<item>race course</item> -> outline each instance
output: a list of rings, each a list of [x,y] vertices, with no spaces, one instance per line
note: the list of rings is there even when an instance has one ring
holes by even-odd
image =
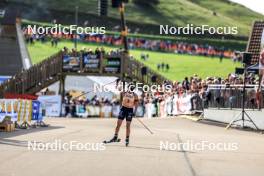
[[[193,121],[180,117],[171,118],[141,119],[145,124],[153,130],[154,134],[152,135],[138,122],[134,119],[132,125],[132,132],[130,146],[126,148],[124,144],[125,130],[124,125],[119,137],[123,140],[119,143],[108,144],[104,151],[79,151],[75,150],[71,151],[36,151],[28,150],[28,141],[35,141],[45,143],[52,142],[55,140],[60,140],[66,143],[73,141],[77,141],[83,143],[96,143],[111,138],[116,121],[115,119],[85,119],[63,118],[47,118],[46,122],[50,124],[50,127],[24,130],[18,130],[12,133],[0,133],[0,152],[1,160],[6,162],[1,162],[0,167],[0,175],[6,176],[10,176],[14,175],[19,176],[56,176],[60,175],[69,176],[75,175],[82,176],[92,175],[109,176],[133,176],[137,175],[144,176],[167,176],[171,175],[188,176],[212,176],[216,175],[221,176],[233,175],[246,176],[250,175],[259,176],[263,175],[264,170],[263,166],[264,160],[264,139],[262,134],[246,131],[242,131],[233,129],[227,130],[220,126],[210,125]],[[172,143],[186,143],[191,140],[194,144],[203,141],[207,141],[214,144],[221,143],[237,143],[237,150],[229,151],[211,151],[207,149],[201,151],[195,150],[185,150],[181,149],[173,150],[160,150],[160,141]]]

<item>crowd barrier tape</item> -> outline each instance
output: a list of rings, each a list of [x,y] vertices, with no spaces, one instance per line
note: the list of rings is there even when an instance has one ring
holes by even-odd
[[[11,117],[11,121],[19,123],[25,123],[23,122],[31,123],[31,121],[41,121],[43,117],[42,116],[41,108],[41,104],[39,101],[35,100],[31,100],[13,99],[0,99],[0,121],[1,123],[4,119],[4,118],[8,116]]]

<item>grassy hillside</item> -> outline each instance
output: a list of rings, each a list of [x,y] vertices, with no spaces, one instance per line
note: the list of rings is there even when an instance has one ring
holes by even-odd
[[[160,3],[156,6],[143,7],[136,5],[130,0],[130,4],[127,4],[126,12],[127,19],[131,21],[138,22],[154,24],[159,24],[178,25],[183,26],[189,23],[199,26],[199,25],[206,24],[212,26],[238,26],[239,35],[243,35],[248,36],[251,26],[253,20],[259,19],[263,19],[264,16],[253,11],[241,5],[231,2],[227,0],[160,0]],[[9,0],[12,2],[23,2],[28,4],[32,4],[43,9],[55,9],[72,11],[74,10],[74,6],[78,5],[81,12],[92,13],[97,13],[97,0],[77,0],[73,1],[65,0],[45,0],[41,1],[37,0]],[[109,12],[109,16],[118,18],[118,10],[116,9],[109,8]],[[213,12],[217,13],[214,16]],[[110,0],[109,2],[109,6],[110,8]]]
[[[143,61],[146,65],[153,69],[157,71],[157,64],[162,62],[170,64],[170,69],[168,72],[164,71],[160,71],[158,72],[171,80],[181,80],[187,76],[193,76],[193,74],[197,74],[203,78],[205,78],[208,76],[217,76],[226,77],[229,73],[233,73],[235,71],[235,67],[241,67],[241,63],[234,63],[229,59],[224,59],[222,63],[220,63],[218,57],[214,58],[199,56],[182,55],[169,53],[163,53],[150,51],[134,50],[129,51],[136,59],[140,60],[140,56],[142,52],[149,54],[150,58],[146,61]],[[73,48],[73,42],[68,41],[60,42],[58,48],[51,47],[50,42],[43,44],[38,42],[33,45],[28,45],[29,52],[33,63],[37,63],[53,54],[57,52],[65,46],[69,48]],[[79,51],[84,47],[94,49],[103,46],[107,50],[113,49],[113,47],[93,44],[85,43],[79,43],[78,46]]]
[[[143,34],[139,33],[135,34],[133,33],[129,33],[128,36],[130,38],[143,38],[151,40],[169,40],[173,42],[182,42],[200,44],[207,44],[216,47],[220,48],[224,48],[234,50],[242,51],[246,49],[247,41],[234,40],[228,39],[206,38],[185,37],[176,36],[178,37],[171,36],[157,35]],[[22,20],[23,24],[22,26],[26,27],[28,25],[49,26],[53,26],[53,24],[26,20]],[[113,35],[120,35],[120,32],[108,31],[106,31],[106,34]]]

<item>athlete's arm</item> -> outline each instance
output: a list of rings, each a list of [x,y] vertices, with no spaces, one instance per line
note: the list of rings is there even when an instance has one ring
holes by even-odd
[[[124,94],[126,93],[122,92],[120,94],[120,100],[121,106],[123,103]]]

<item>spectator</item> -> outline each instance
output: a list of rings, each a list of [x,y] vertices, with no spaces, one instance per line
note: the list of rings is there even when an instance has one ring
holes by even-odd
[[[165,65],[166,71],[169,71],[170,67],[169,64],[167,64]]]

